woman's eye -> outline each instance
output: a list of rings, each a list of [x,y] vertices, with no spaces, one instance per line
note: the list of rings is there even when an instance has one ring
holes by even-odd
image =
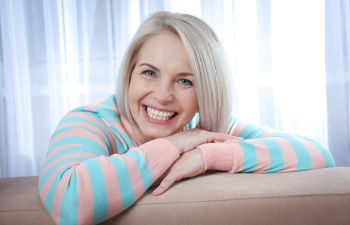
[[[191,81],[187,79],[179,79],[178,82],[180,85],[188,87],[192,87],[193,85],[192,81]]]
[[[143,74],[150,77],[153,77],[157,74],[153,71],[151,70],[147,70],[141,73]]]

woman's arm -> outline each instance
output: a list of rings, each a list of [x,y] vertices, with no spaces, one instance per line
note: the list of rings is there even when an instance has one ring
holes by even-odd
[[[236,121],[229,132],[230,135],[241,137],[243,140],[232,140],[221,143],[214,143],[201,145],[198,147],[202,150],[203,158],[206,170],[211,169],[224,171],[228,171],[233,173],[240,172],[253,172],[262,173],[281,172],[300,171],[335,166],[334,161],[329,151],[320,144],[310,139],[299,136],[282,133],[277,131],[262,127],[259,127],[239,121]]]
[[[156,139],[145,144],[130,149],[124,154],[111,154],[116,147],[115,136],[95,113],[87,112],[71,112],[62,120],[51,139],[49,150],[45,164],[39,176],[39,190],[41,198],[45,206],[52,216],[57,224],[85,224],[98,223],[116,215],[133,204],[151,185],[156,179],[162,175],[179,156],[179,150],[167,139]]]
[[[236,138],[229,139],[223,142],[209,143],[198,145],[196,149],[186,153],[176,160],[158,186],[153,192],[155,196],[163,193],[170,188],[172,184],[182,179],[196,176],[208,170],[226,171],[231,173],[246,172],[265,173],[299,171],[335,166],[334,161],[329,151],[313,140],[298,136],[286,134],[262,127],[257,127],[251,124],[236,121],[230,129],[229,134]]]

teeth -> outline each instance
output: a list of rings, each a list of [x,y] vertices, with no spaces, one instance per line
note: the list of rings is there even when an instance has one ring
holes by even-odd
[[[175,113],[176,112],[169,112],[159,111],[150,107],[147,107],[147,113],[150,117],[154,119],[159,120],[165,121],[170,119]]]

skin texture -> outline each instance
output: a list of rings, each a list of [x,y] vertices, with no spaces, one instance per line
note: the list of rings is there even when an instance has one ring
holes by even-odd
[[[201,144],[217,141],[224,141],[233,137],[226,134],[211,132],[199,129],[183,132],[182,131],[185,126],[193,117],[198,110],[198,106],[194,78],[188,57],[182,42],[174,33],[167,31],[163,31],[147,39],[141,48],[137,57],[137,61],[131,76],[129,98],[129,105],[131,114],[137,125],[134,130],[137,139],[142,143],[149,141],[156,138],[165,138],[172,142],[179,150],[181,155],[179,159],[172,164],[160,182],[159,186],[152,194],[157,195],[164,193],[175,182],[185,178],[196,176],[204,172],[205,168],[201,151],[195,148]],[[147,111],[148,107],[170,114],[176,113],[175,116],[162,117],[162,119],[152,117]]]

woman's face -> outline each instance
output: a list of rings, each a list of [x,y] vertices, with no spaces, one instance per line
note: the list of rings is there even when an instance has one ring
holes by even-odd
[[[136,137],[142,142],[148,141],[152,139],[168,136],[180,131],[194,115],[198,108],[194,79],[190,63],[185,49],[181,40],[174,34],[168,31],[164,31],[154,35],[145,41],[138,54],[136,64],[131,76],[129,91],[129,105],[132,116],[137,124]]]

